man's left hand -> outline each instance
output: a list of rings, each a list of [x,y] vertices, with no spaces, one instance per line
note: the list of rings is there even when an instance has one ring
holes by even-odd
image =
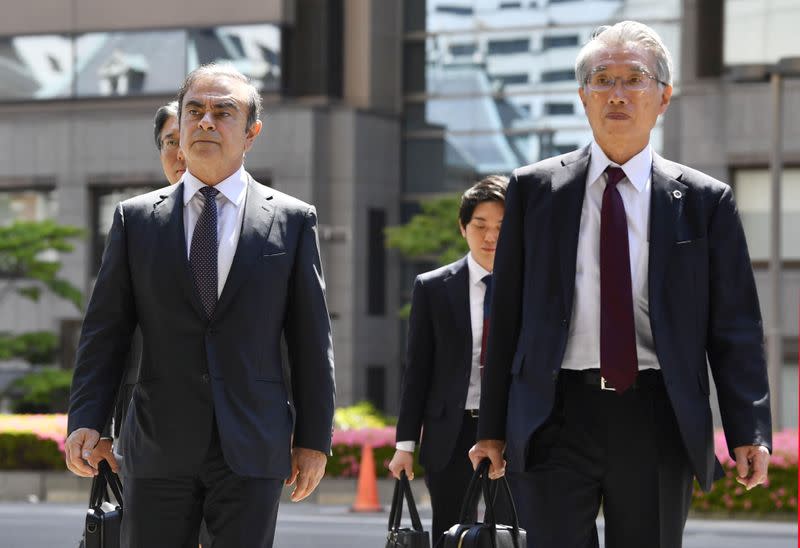
[[[316,488],[324,475],[327,459],[327,455],[319,451],[307,448],[293,447],[291,456],[292,468],[291,476],[286,480],[285,485],[292,485],[297,483],[291,497],[292,502],[298,502],[309,496]]]
[[[766,447],[758,445],[748,445],[734,448],[734,453],[736,460],[737,476],[737,481],[749,490],[757,485],[765,483],[767,478],[770,455]]]
[[[110,466],[111,470],[115,473],[119,473],[119,466],[113,452],[113,441],[109,438],[101,438],[86,460],[93,468],[97,469],[101,460],[106,460]]]

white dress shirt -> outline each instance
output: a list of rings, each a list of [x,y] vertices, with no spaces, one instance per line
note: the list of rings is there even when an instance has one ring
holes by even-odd
[[[604,172],[607,166],[621,167],[626,176],[617,186],[624,205],[627,219],[636,342],[639,369],[660,369],[655,350],[649,316],[648,270],[650,201],[652,181],[652,150],[649,144],[622,166],[611,161],[594,141],[591,146],[591,155],[581,216],[577,253],[574,299],[571,323],[562,368],[577,370],[600,368],[600,232],[602,197],[606,186],[606,176]]]
[[[234,174],[214,186],[219,192],[216,197],[218,218],[217,223],[218,253],[218,297],[220,296],[230,270],[238,243],[243,219],[245,198],[248,184],[248,176],[242,165]],[[199,191],[205,184],[192,175],[188,169],[182,177],[183,185],[184,221],[187,257],[190,253],[193,233],[198,219],[205,205],[205,197]]]
[[[484,299],[486,291],[486,286],[481,279],[491,273],[477,263],[470,252],[467,258],[469,274],[469,290],[472,344],[472,352],[470,380],[466,400],[465,409],[478,409],[480,405],[481,378],[480,361],[483,334],[484,316]]]
[[[486,287],[482,280],[489,272],[477,263],[470,252],[467,256],[471,327],[472,340],[471,367],[469,384],[466,401],[465,409],[478,409],[480,405],[481,376],[480,367],[480,360],[483,332],[483,310]],[[415,441],[398,441],[395,449],[411,452],[415,451]]]

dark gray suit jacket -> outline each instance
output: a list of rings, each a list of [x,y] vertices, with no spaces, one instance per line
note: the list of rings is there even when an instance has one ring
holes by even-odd
[[[666,386],[695,475],[705,490],[721,470],[715,457],[709,394],[708,363],[714,376],[728,447],[752,444],[771,446],[771,421],[761,319],[752,269],[742,228],[730,187],[700,172],[654,155],[650,217],[648,281],[651,330]],[[531,437],[549,415],[554,402],[555,387],[565,351],[573,306],[578,235],[589,160],[589,146],[583,149],[515,170],[508,188],[504,218],[494,265],[495,285],[487,363],[484,373],[479,428],[479,439],[505,439],[510,470],[523,469]]]
[[[212,320],[207,320],[189,272],[183,222],[183,183],[127,200],[117,207],[97,281],[84,319],[72,388],[68,431],[84,426],[100,431],[111,411],[135,326],[140,326],[143,344],[140,374],[122,432],[121,446],[127,474],[140,477],[163,477],[192,474],[202,462],[209,446],[213,419],[217,424],[224,457],[234,472],[243,476],[285,478],[290,473],[290,439],[294,445],[330,453],[334,400],[333,352],[316,231],[316,214],[312,206],[249,180],[241,233],[232,265]],[[291,365],[292,405],[282,371],[280,340],[285,335]]]
[[[403,379],[400,409],[397,426],[397,441],[419,441],[421,432],[420,463],[429,471],[441,470],[451,459],[463,420],[472,362],[472,338],[469,289],[469,270],[466,258],[418,276],[414,285],[407,343],[407,361]]]

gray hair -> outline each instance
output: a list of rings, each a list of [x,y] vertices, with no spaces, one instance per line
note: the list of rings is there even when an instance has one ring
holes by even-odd
[[[606,25],[597,28],[593,33],[591,40],[582,47],[576,59],[575,68],[576,79],[581,86],[585,85],[589,76],[589,62],[593,54],[602,48],[630,44],[636,44],[652,54],[655,60],[655,77],[661,82],[672,85],[673,60],[670,54],[659,35],[649,26],[635,21],[623,21],[611,26]]]
[[[197,79],[207,77],[215,77],[224,76],[246,84],[248,91],[247,104],[248,102],[248,113],[245,131],[249,131],[252,126],[260,117],[262,110],[262,101],[260,92],[253,84],[248,77],[243,74],[230,63],[225,62],[223,63],[211,63],[203,65],[194,70],[188,74],[181,86],[178,93],[178,119],[180,120],[182,109],[182,105],[185,95]]]
[[[171,117],[178,117],[178,102],[173,100],[165,105],[161,106],[156,112],[154,119],[154,136],[156,147],[160,152],[162,145],[160,135],[163,128],[167,121]]]

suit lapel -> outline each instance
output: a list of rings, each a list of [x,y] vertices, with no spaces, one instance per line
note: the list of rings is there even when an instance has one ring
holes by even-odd
[[[225,308],[229,306],[236,292],[248,275],[253,264],[260,258],[269,234],[274,217],[275,207],[272,202],[273,195],[271,191],[258,183],[248,175],[248,183],[244,206],[244,211],[241,231],[233,261],[219,300],[214,313],[216,317],[220,317],[224,312]]]
[[[586,186],[586,176],[589,164],[589,147],[585,147],[566,157],[561,162],[563,167],[554,171],[551,178],[551,188],[553,199],[552,233],[558,235],[557,253],[559,257],[560,279],[563,283],[562,291],[564,310],[571,311],[574,293],[578,239],[582,207]]]
[[[189,265],[185,234],[183,196],[185,185],[181,182],[174,187],[166,189],[164,194],[160,195],[160,200],[154,203],[152,215],[157,226],[157,239],[163,243],[163,252],[159,256],[164,258],[166,264],[165,272],[171,272],[175,274],[177,285],[200,316],[205,318],[206,316],[193,282],[191,271]]]
[[[467,368],[471,367],[471,356],[472,338],[469,281],[469,271],[466,257],[456,263],[447,277],[443,280],[445,285],[452,314],[451,317],[454,323],[457,334],[456,341],[464,341],[462,349],[465,353]]]
[[[676,240],[677,229],[681,225],[687,191],[687,186],[677,180],[682,176],[681,170],[654,153],[653,161],[649,239],[648,287],[652,319],[654,305],[658,307],[659,303],[653,301],[658,299],[663,281],[668,258]]]

